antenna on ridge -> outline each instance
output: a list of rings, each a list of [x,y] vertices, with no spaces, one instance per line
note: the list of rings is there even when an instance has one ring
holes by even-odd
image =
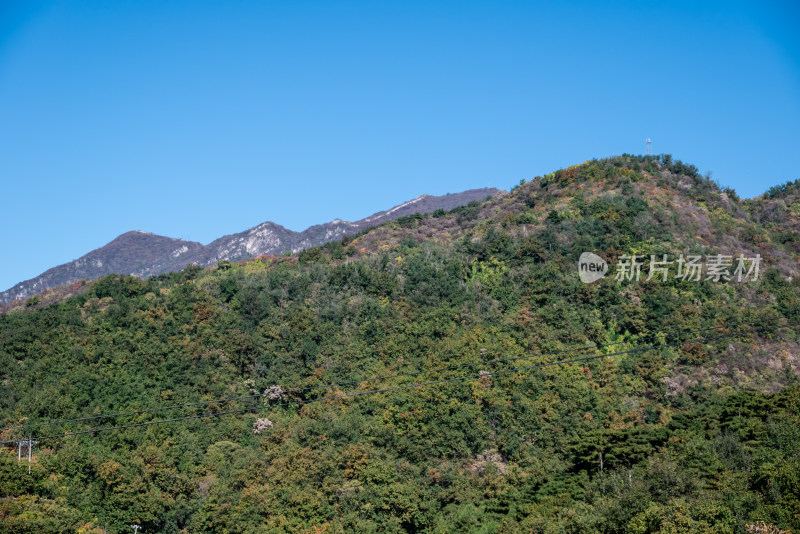
[[[650,138],[647,138],[646,141],[646,155],[651,155],[652,153],[651,146],[652,142]]]

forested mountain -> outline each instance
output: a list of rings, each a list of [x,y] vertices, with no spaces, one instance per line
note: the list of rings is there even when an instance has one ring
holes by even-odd
[[[0,452],[0,532],[129,532],[137,524],[143,533],[376,532],[642,532],[800,532],[800,281],[798,277],[800,204],[793,183],[746,201],[669,156],[622,156],[568,167],[467,206],[407,216],[294,255],[192,267],[146,279],[114,274],[90,283],[83,293],[49,306],[18,309],[0,316],[2,440],[9,442]],[[592,284],[580,281],[578,261],[586,251],[608,261],[608,273]],[[37,436],[30,467],[13,441]],[[25,428],[11,427],[88,417],[98,418]],[[641,258],[641,278],[623,267]],[[686,274],[691,265],[703,266],[697,280]]]
[[[386,221],[417,213],[426,213],[441,209],[449,210],[476,200],[483,200],[499,191],[493,188],[483,188],[439,196],[423,195],[355,222],[337,220],[310,227],[300,233],[268,221],[239,233],[223,236],[204,246],[200,243],[171,238],[140,231],[131,231],[119,236],[106,245],[91,252],[74,261],[54,267],[32,279],[21,282],[0,294],[0,305],[24,299],[52,288],[85,280],[92,280],[110,274],[131,274],[141,278],[182,269],[188,265],[212,266],[221,261],[237,261],[264,255],[273,255],[288,252],[296,252],[353,234]]]

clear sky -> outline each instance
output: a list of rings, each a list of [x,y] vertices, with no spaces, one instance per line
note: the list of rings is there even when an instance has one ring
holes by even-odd
[[[424,193],[439,194],[486,186],[507,189],[520,181],[596,157],[645,152],[645,138],[652,137],[654,153],[670,153],[750,198],[779,183],[797,178],[800,134],[800,8],[794,1],[656,2],[415,1],[77,0],[0,0],[0,175],[2,212],[0,290],[79,257],[129,229],[205,242],[271,220],[295,230],[337,218],[353,221]]]

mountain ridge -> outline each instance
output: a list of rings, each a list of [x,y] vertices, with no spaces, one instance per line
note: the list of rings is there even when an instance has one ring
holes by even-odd
[[[378,211],[360,220],[351,222],[339,219],[311,226],[299,232],[290,230],[275,222],[267,221],[244,231],[219,237],[206,245],[196,242],[136,230],[123,233],[108,243],[72,261],[51,268],[36,277],[20,282],[0,293],[0,305],[24,299],[51,288],[84,280],[91,280],[113,273],[147,277],[181,269],[193,263],[205,268],[221,261],[238,261],[261,255],[273,255],[288,252],[296,253],[361,231],[369,227],[414,213],[426,213],[440,209],[449,210],[476,200],[482,200],[499,192],[497,188],[479,188],[438,196],[424,194],[386,210]]]

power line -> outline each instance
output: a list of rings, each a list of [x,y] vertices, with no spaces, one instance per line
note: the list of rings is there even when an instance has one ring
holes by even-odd
[[[502,363],[535,357],[552,356],[573,352],[581,352],[587,350],[597,350],[626,343],[630,341],[618,341],[597,345],[588,345],[550,352],[461,364],[431,369],[420,370],[355,380],[350,380],[313,386],[283,390],[283,393],[297,393],[348,385],[355,385],[367,382],[414,376],[438,372],[485,365]],[[168,406],[98,415],[36,423],[3,428],[0,432],[11,430],[33,428],[75,422],[103,419],[129,415],[137,415],[158,412],[173,409],[251,399],[262,398],[265,394],[259,393],[247,395],[172,405]],[[688,335],[711,330],[763,323],[763,321],[749,321],[668,334],[664,335],[665,339],[681,335]],[[659,334],[638,338],[637,341],[657,339]],[[794,314],[786,317],[780,317],[776,320],[794,318],[800,314]]]
[[[620,355],[641,352],[653,349],[672,347],[687,343],[706,342],[743,335],[749,333],[771,331],[799,325],[799,322],[757,329],[751,329],[745,332],[731,333],[710,337],[704,337],[658,345],[652,345],[604,354],[571,359],[491,372],[448,378],[437,380],[350,393],[267,405],[267,408],[273,408],[307,404],[314,402],[353,397],[371,394],[445,383],[475,378],[479,378],[543,368],[552,366],[583,362]],[[38,440],[50,439],[110,431],[203,418],[250,412],[257,412],[261,407],[249,408],[204,414],[125,425],[98,428],[52,435],[39,436],[31,439]],[[15,444],[19,441],[1,441],[0,445]]]

